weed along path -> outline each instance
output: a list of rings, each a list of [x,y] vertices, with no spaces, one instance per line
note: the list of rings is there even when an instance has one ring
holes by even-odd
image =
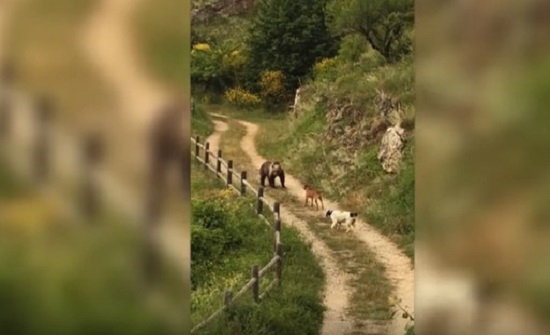
[[[357,227],[354,233],[358,239],[366,244],[367,248],[373,253],[375,257],[385,268],[385,275],[394,288],[394,295],[401,301],[400,305],[414,316],[414,273],[410,259],[392,242],[372,227],[357,219]],[[266,159],[260,156],[257,151],[255,144],[255,140],[259,127],[254,123],[243,121],[239,121],[247,130],[246,136],[242,139],[241,144],[243,151],[247,153],[251,160],[253,165],[259,167]],[[295,178],[287,174],[285,182],[288,192],[299,199],[303,199],[303,185]],[[407,319],[402,318],[401,313],[396,313],[388,333],[394,335],[402,335],[408,322]],[[325,199],[325,208],[336,209],[340,208],[339,204]],[[327,301],[327,306],[341,306],[337,299],[331,300],[329,291]],[[342,287],[334,287],[338,294],[342,293]],[[324,216],[324,211],[319,211],[318,216]],[[328,286],[335,285],[327,281]]]

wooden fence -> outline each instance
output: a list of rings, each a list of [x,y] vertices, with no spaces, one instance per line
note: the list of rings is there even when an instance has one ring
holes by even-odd
[[[190,333],[195,333],[222,314],[231,304],[249,291],[251,291],[253,300],[258,303],[262,300],[269,291],[275,287],[280,287],[282,280],[283,247],[281,237],[280,203],[276,202],[271,205],[264,197],[264,188],[260,186],[257,190],[248,182],[248,175],[247,171],[235,171],[233,165],[233,160],[224,161],[222,150],[217,150],[216,155],[211,151],[209,142],[201,143],[199,135],[195,138],[191,138],[192,147],[194,144],[194,157],[198,161],[208,170],[224,181],[227,186],[232,189],[238,194],[244,196],[249,191],[255,195],[256,199],[255,213],[269,226],[273,228],[273,249],[274,257],[260,270],[258,265],[253,265],[251,271],[251,278],[234,296],[232,291],[226,290],[223,297],[223,306],[193,328]],[[261,278],[272,269],[275,271],[275,279],[265,288],[263,294],[259,292]],[[264,205],[273,213],[273,224],[264,214]]]

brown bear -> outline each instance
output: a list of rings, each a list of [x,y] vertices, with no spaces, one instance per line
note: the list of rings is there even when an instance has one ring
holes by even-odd
[[[261,166],[259,171],[260,173],[260,179],[262,187],[266,186],[265,185],[265,179],[267,178],[269,182],[270,187],[275,188],[275,177],[279,177],[281,184],[282,188],[286,188],[285,185],[285,174],[281,164],[277,161],[273,162],[269,161],[265,161]]]

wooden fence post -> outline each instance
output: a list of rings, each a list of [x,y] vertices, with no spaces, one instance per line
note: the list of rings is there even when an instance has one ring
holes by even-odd
[[[259,283],[260,279],[259,274],[259,270],[258,265],[253,265],[252,268],[252,278],[255,279],[255,280],[252,286],[252,291],[254,302],[258,303],[259,301]]]
[[[233,167],[233,160],[229,160],[227,164],[228,164],[227,171],[227,182],[226,180],[227,185],[232,185]]]
[[[219,149],[217,155],[217,173],[221,173],[222,159],[222,151],[223,150]]]
[[[32,153],[33,175],[36,182],[41,183],[45,181],[48,177],[50,165],[50,129],[51,119],[53,111],[51,102],[47,97],[42,97],[37,100],[34,110],[35,126],[35,132],[34,143]]]
[[[233,295],[232,291],[228,290],[227,289],[224,293],[224,306],[228,307],[231,304],[233,299]]]
[[[258,215],[263,213],[263,201],[262,199],[264,195],[264,188],[260,186],[258,190],[257,205],[256,214],[258,214]]]
[[[275,202],[273,205],[274,213],[273,213],[275,221],[276,220],[280,218],[280,204],[279,202]]]
[[[242,171],[241,174],[241,195],[245,195],[246,191],[247,171]]]
[[[95,177],[98,165],[103,156],[104,150],[103,144],[99,136],[97,134],[86,137],[83,146],[83,175],[82,206],[82,210],[86,218],[92,218],[97,216],[100,211],[100,199],[98,186],[98,182]]]
[[[274,251],[276,254],[277,250],[277,245],[281,243],[280,233],[281,231],[281,223],[280,219],[276,219],[274,222]]]
[[[204,162],[204,166],[206,170],[208,168],[210,153],[209,147],[210,149],[210,144],[211,143],[207,142],[205,144]]]
[[[283,255],[283,245],[280,243],[279,243],[276,248],[276,253],[279,257],[276,263],[276,278],[278,282],[279,287],[281,286],[282,276],[282,269],[283,263],[282,259]]]
[[[200,136],[196,136],[195,141],[195,156],[198,157],[200,153],[200,146],[199,148],[200,140]]]

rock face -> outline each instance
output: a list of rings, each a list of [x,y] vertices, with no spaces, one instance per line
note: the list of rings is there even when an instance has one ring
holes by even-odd
[[[239,15],[248,12],[254,8],[254,0],[214,0],[212,1],[206,2],[199,5],[195,2],[193,2],[192,11],[191,10],[192,23],[196,24],[208,22],[213,17],[220,16],[226,16]]]
[[[386,172],[391,173],[397,172],[399,166],[402,158],[402,151],[404,144],[404,129],[400,127],[400,123],[388,128],[385,133],[382,139],[379,153],[378,158],[381,163],[383,168]]]

